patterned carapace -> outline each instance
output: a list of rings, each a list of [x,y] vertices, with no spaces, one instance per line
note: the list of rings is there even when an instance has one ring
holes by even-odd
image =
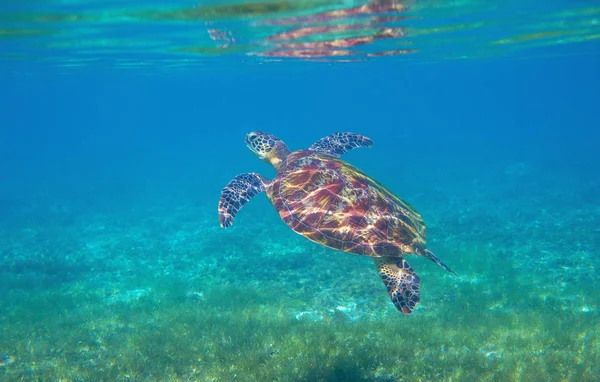
[[[406,253],[414,253],[415,249],[421,250],[424,246],[426,229],[421,216],[409,205],[396,197],[356,168],[341,160],[326,154],[316,154],[310,149],[289,154],[286,163],[266,191],[283,220],[296,232],[305,236],[311,240],[335,249],[370,256],[393,256],[398,257]]]

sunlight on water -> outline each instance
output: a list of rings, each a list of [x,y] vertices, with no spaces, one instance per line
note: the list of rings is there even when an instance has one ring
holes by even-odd
[[[154,65],[169,69],[196,67],[213,62],[208,58],[225,57],[254,62],[290,59],[349,61],[364,60],[382,56],[399,56],[405,59],[428,61],[514,56],[519,52],[539,52],[539,47],[578,43],[600,39],[600,8],[591,0],[559,4],[550,4],[533,0],[527,2],[455,1],[340,0],[286,1],[257,1],[159,2],[127,3],[90,1],[70,1],[26,2],[3,0],[0,22],[1,61],[38,61],[65,67],[77,67],[106,62],[125,68]],[[578,49],[576,54],[585,54],[585,49]]]

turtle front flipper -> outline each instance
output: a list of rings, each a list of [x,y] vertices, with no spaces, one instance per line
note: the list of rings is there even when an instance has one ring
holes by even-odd
[[[335,133],[323,138],[322,138],[310,146],[309,150],[327,154],[337,157],[339,157],[345,153],[355,148],[362,147],[370,147],[374,144],[372,140],[362,135],[348,132],[344,132],[342,133]]]
[[[416,307],[420,301],[420,278],[413,270],[404,258],[392,257],[376,257],[374,261],[378,271],[388,291],[391,300],[397,309],[403,313],[409,315]]]
[[[259,193],[264,191],[268,181],[258,173],[247,173],[238,175],[231,180],[222,190],[221,196],[218,207],[219,217],[221,227],[226,228],[232,225],[236,213],[253,197]]]

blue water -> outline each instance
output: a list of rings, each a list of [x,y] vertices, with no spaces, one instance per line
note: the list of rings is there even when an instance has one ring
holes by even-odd
[[[600,379],[599,283],[600,221],[600,132],[600,47],[595,36],[598,9],[581,1],[579,41],[553,40],[542,46],[521,46],[490,55],[475,54],[483,38],[477,28],[470,30],[468,54],[461,58],[435,54],[445,39],[429,35],[423,53],[346,62],[281,58],[275,62],[257,57],[250,46],[231,54],[199,56],[175,69],[155,50],[67,50],[54,57],[43,39],[75,41],[86,29],[45,37],[13,37],[15,25],[30,31],[32,26],[1,13],[2,52],[0,81],[0,380],[420,380],[522,380],[591,381]],[[271,180],[277,173],[245,147],[244,136],[252,130],[264,130],[282,139],[293,150],[304,149],[323,136],[349,130],[372,138],[374,147],[353,150],[343,156],[417,209],[428,224],[428,246],[458,274],[454,277],[423,258],[406,257],[421,278],[421,303],[411,316],[404,316],[393,307],[370,259],[328,249],[311,242],[287,228],[263,193],[241,209],[232,228],[220,229],[216,206],[222,189],[237,173],[258,172]],[[72,12],[87,5],[52,4],[53,11]],[[89,65],[64,65],[83,58],[95,58]],[[121,63],[145,61],[152,65],[126,68]],[[522,10],[524,17],[545,6],[536,4]],[[47,19],[33,21],[41,29],[53,27]],[[116,38],[126,39],[131,31],[118,29]],[[213,22],[238,25],[239,18]],[[109,32],[90,27],[89,33],[101,35]],[[40,57],[20,56],[37,49]],[[178,34],[165,22],[165,33]]]

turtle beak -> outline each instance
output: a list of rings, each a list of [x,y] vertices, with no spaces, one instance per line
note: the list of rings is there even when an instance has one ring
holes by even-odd
[[[257,144],[260,142],[259,137],[260,136],[258,132],[251,132],[247,134],[245,138],[245,142],[248,148],[262,159],[264,157],[256,148]]]
[[[251,132],[246,135],[245,140],[246,145],[250,148],[252,147],[252,142],[256,140],[258,136],[255,132]]]

